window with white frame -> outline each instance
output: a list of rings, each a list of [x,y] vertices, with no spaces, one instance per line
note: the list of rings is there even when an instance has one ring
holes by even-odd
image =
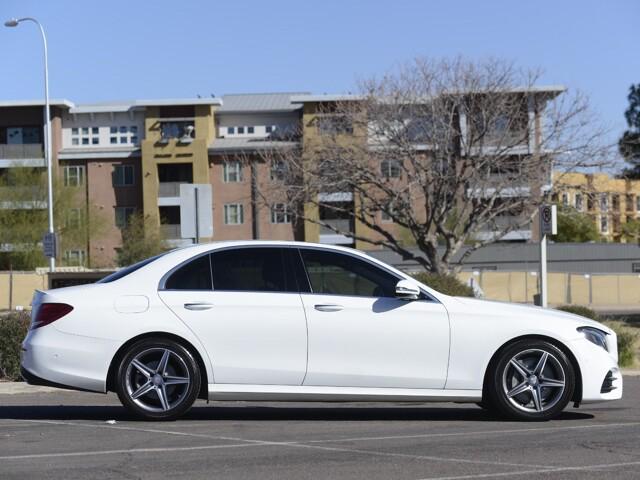
[[[137,145],[139,142],[138,131],[138,127],[134,125],[123,125],[117,126],[111,126],[110,129],[109,143],[112,145]]]
[[[607,233],[608,231],[608,216],[606,215],[602,215],[600,219],[600,229],[601,233]]]
[[[115,207],[115,225],[119,228],[124,228],[128,226],[130,218],[135,212],[135,207]]]
[[[272,205],[271,212],[271,223],[276,224],[286,224],[291,223],[292,216],[289,208],[286,204],[282,203],[277,203]]]
[[[78,146],[99,145],[99,127],[72,127],[71,130],[71,142],[72,146]]]
[[[224,204],[224,223],[227,225],[237,225],[242,224],[244,220],[243,215],[243,204]]]
[[[242,181],[242,164],[238,161],[233,161],[231,162],[225,162],[223,165],[223,181],[226,183],[233,183]]]
[[[381,172],[383,177],[388,178],[399,178],[401,175],[401,165],[399,161],[395,159],[385,159],[387,160],[382,160],[381,165]]]
[[[272,133],[276,130],[276,126],[274,125],[267,125],[265,128],[265,132],[268,134]]]
[[[271,161],[270,170],[270,177],[271,181],[284,181],[286,177],[287,170],[286,169],[286,164],[284,160],[280,160],[276,159]]]
[[[70,266],[83,266],[85,263],[86,252],[82,249],[72,249],[70,250],[65,250],[64,255],[65,263]]]
[[[65,166],[63,169],[64,186],[69,187],[76,187],[84,185],[85,170],[85,166]]]
[[[134,165],[115,165],[113,175],[113,186],[133,186],[135,181],[134,174]]]
[[[394,211],[393,206],[389,205],[387,209],[386,210],[382,210],[380,211],[381,215],[381,221],[384,223],[389,223],[393,221],[393,220],[392,216]]]
[[[607,211],[608,209],[608,194],[604,193],[600,195],[600,210],[603,211]]]
[[[576,210],[581,211],[583,211],[584,204],[583,203],[583,198],[582,194],[578,193],[576,193],[575,198],[575,206]]]
[[[72,208],[67,211],[65,222],[65,226],[68,228],[76,228],[80,227],[82,218],[82,210],[78,208]]]
[[[568,206],[569,204],[569,194],[565,192],[566,193],[562,193],[562,205],[564,206]]]

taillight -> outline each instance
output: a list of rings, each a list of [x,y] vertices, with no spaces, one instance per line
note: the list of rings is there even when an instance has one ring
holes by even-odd
[[[36,316],[31,326],[31,329],[35,329],[52,323],[61,318],[73,310],[73,306],[63,303],[42,303],[37,311]]]

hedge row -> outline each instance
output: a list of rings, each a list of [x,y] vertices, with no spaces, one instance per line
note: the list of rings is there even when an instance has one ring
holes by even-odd
[[[21,344],[27,333],[30,322],[30,317],[29,312],[12,312],[5,315],[0,315],[0,379],[17,381],[21,379],[20,372],[20,356]]]

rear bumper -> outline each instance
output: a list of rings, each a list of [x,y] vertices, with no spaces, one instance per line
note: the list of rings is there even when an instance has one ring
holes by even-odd
[[[21,361],[21,369],[23,376],[28,383],[38,385],[45,385],[63,388],[106,393],[106,382],[109,365],[119,345],[113,341],[69,334],[58,331],[54,326],[50,325],[30,331],[22,344]]]

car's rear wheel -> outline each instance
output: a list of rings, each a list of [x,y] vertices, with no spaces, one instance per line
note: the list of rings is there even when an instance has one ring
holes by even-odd
[[[494,366],[486,392],[492,406],[508,417],[524,420],[548,420],[554,418],[565,408],[572,396],[575,386],[575,373],[571,363],[564,352],[550,342],[539,340],[522,340],[511,345],[504,349]]]
[[[197,397],[200,389],[201,376],[199,367],[192,354],[182,345],[172,340],[159,338],[147,338],[131,345],[121,359],[117,372],[117,392],[120,400],[125,407],[137,415],[151,420],[169,420],[177,418],[190,409]]]

